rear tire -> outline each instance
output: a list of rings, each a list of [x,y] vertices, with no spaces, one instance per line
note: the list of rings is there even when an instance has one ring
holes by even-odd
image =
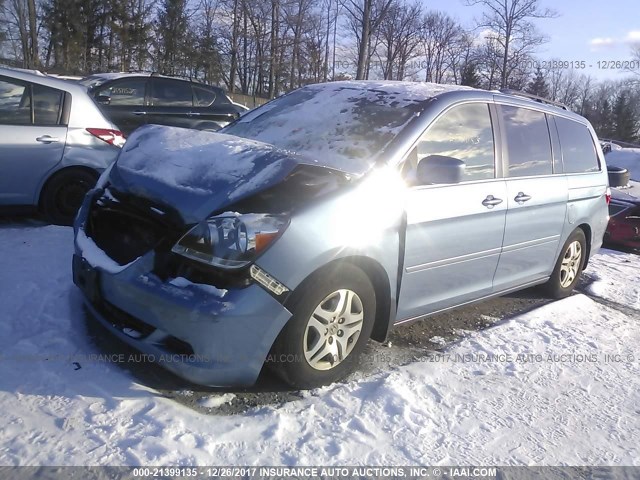
[[[563,246],[559,257],[557,261],[551,277],[545,285],[547,292],[552,298],[559,299],[567,297],[571,294],[578,282],[586,260],[586,239],[582,229],[576,229],[569,237]]]
[[[359,356],[371,334],[375,319],[376,302],[375,291],[368,277],[362,270],[348,263],[342,263],[313,275],[296,290],[288,307],[294,314],[278,337],[272,348],[269,365],[284,381],[294,388],[314,388],[337,381],[352,372],[357,365]]]
[[[48,221],[54,224],[61,225],[71,225],[80,206],[87,192],[95,186],[98,177],[97,173],[78,169],[61,171],[48,181],[41,195],[41,209]]]

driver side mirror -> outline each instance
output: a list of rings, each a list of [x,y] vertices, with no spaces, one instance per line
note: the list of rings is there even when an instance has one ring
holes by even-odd
[[[465,171],[465,163],[462,161],[453,157],[438,155],[430,155],[419,160],[417,167],[416,177],[420,185],[437,184],[455,184],[461,182]]]
[[[111,97],[107,95],[98,95],[96,98],[97,102],[102,105],[109,105],[111,101]]]

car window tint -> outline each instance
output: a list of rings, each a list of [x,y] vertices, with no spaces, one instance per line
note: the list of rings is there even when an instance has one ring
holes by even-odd
[[[519,107],[501,106],[500,108],[504,122],[505,138],[509,162],[508,177],[516,177],[553,174],[551,143],[545,114],[537,111]]]
[[[599,162],[592,137],[587,127],[577,122],[560,117],[555,118],[560,140],[564,169],[565,173],[595,172],[600,170]]]
[[[173,107],[188,106],[193,106],[191,83],[184,81],[174,80],[158,78],[154,78],[152,84],[152,90],[151,101],[154,106],[169,106]]]
[[[27,86],[0,79],[0,124],[11,125],[25,125],[31,123],[31,111],[30,94]]]
[[[232,104],[231,100],[226,96],[222,90],[221,89],[216,98],[216,104],[223,105],[228,105]]]
[[[488,105],[483,103],[471,103],[453,107],[432,124],[419,141],[416,147],[409,157],[408,161],[413,164],[409,170],[415,172],[419,160],[431,155],[441,155],[455,158],[464,162],[465,166],[463,181],[470,181],[495,178],[495,167],[494,162],[495,154],[493,133],[491,119]]]
[[[34,120],[36,125],[56,125],[59,123],[63,101],[63,92],[56,89],[34,84],[33,90]]]
[[[195,106],[202,107],[206,107],[211,105],[216,99],[216,93],[212,90],[193,85],[194,102]]]
[[[110,97],[109,105],[116,106],[122,105],[135,106],[140,106],[144,105],[145,92],[146,82],[146,78],[131,78],[117,81],[111,84],[106,88],[100,88],[96,96],[105,96]]]

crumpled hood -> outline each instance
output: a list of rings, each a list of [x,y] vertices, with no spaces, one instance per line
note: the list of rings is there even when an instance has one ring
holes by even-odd
[[[148,125],[135,131],[128,139],[109,178],[111,184],[118,190],[149,199],[175,208],[186,223],[199,222],[211,214],[253,194],[276,185],[282,181],[300,164],[309,164],[300,156],[280,150],[271,145],[225,134],[206,132],[175,127]]]

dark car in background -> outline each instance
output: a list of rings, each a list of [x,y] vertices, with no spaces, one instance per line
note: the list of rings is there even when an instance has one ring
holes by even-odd
[[[86,77],[80,81],[88,90],[103,111],[125,134],[129,134],[143,124],[155,124],[214,131],[227,125],[244,113],[242,107],[233,103],[227,96],[223,89],[187,79],[164,76],[153,73],[100,73]]]

